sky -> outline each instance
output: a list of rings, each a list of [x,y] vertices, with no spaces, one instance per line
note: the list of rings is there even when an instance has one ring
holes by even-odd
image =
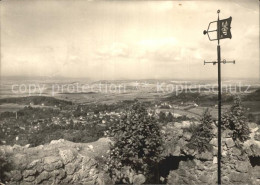
[[[98,1],[68,0],[1,0],[1,76],[26,76],[33,77],[38,76],[101,79],[209,79],[217,78],[217,66],[209,65],[203,65],[203,61],[217,61],[217,42],[208,40],[207,36],[203,35],[203,30],[207,28],[209,22],[217,20],[217,10],[220,9],[220,20],[232,16],[232,39],[224,39],[220,41],[222,59],[231,60],[236,60],[236,65],[228,64],[222,65],[222,78],[259,78],[259,0],[241,1],[132,1]]]

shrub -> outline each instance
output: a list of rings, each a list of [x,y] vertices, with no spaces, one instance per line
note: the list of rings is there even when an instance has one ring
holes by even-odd
[[[177,122],[188,121],[194,121],[197,119],[187,117],[186,115],[182,115],[178,117],[173,119],[173,121]]]
[[[7,172],[11,171],[11,165],[10,161],[4,152],[0,151],[0,185],[2,181],[2,183],[5,183],[7,179],[7,178],[5,174],[5,172]]]
[[[197,125],[191,124],[191,128],[188,130],[192,131],[192,136],[190,141],[187,145],[187,147],[192,148],[190,149],[198,150],[199,153],[209,151],[213,150],[212,149],[212,145],[210,144],[209,143],[213,137],[213,133],[212,132],[213,128],[212,123],[213,125],[213,120],[210,114],[208,108],[203,114],[202,118],[201,119],[201,124],[196,126]]]
[[[255,122],[256,120],[253,114],[251,113],[250,112],[247,116],[248,121],[251,122]]]
[[[197,130],[199,125],[198,125],[193,122],[191,122],[190,126],[186,128],[183,129],[184,133],[185,132],[195,133]]]
[[[166,117],[167,122],[172,122],[174,118],[171,112],[169,112]]]
[[[165,123],[172,122],[174,119],[173,114],[170,112],[169,111],[166,115],[166,113],[162,111],[160,111],[157,117],[158,117],[158,121],[161,123]]]
[[[245,109],[241,104],[241,100],[238,96],[234,99],[234,103],[231,107],[229,111],[225,113],[222,117],[223,128],[226,129],[226,128],[231,130],[232,132],[233,130],[233,140],[238,140],[243,142],[247,140],[249,137],[250,132],[248,124],[248,120],[245,113]]]
[[[166,116],[165,112],[161,111],[160,112],[158,115],[159,117],[159,122],[163,122],[162,123],[166,122]]]
[[[135,174],[142,174],[147,177],[153,170],[157,164],[161,159],[161,154],[163,150],[162,144],[162,140],[159,127],[153,114],[149,115],[143,105],[139,103],[135,103],[131,108],[121,119],[120,121],[109,128],[108,135],[113,137],[114,141],[110,148],[109,158],[108,163],[108,170],[113,180],[117,183],[133,183],[131,177]]]

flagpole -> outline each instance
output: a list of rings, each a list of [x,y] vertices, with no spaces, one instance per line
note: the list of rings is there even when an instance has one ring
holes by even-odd
[[[222,156],[221,147],[221,107],[222,100],[221,93],[221,63],[225,64],[227,63],[231,63],[235,64],[235,60],[231,61],[226,61],[225,58],[222,62],[221,59],[221,54],[220,39],[230,38],[231,40],[232,36],[230,29],[231,29],[231,25],[232,17],[226,19],[220,20],[219,17],[220,10],[217,11],[218,17],[217,21],[210,22],[208,26],[208,29],[203,31],[203,34],[208,36],[209,40],[212,41],[218,40],[217,51],[217,62],[216,61],[208,62],[204,61],[204,65],[210,63],[214,65],[217,63],[218,64],[218,126],[217,124],[218,130],[218,143],[217,166],[217,181],[218,185],[221,185],[221,160]],[[210,27],[212,23],[217,23],[217,29],[215,30],[210,30]],[[211,38],[209,34],[209,32],[217,32],[217,38]]]
[[[220,41],[220,37],[219,33],[221,32],[218,32],[217,35],[218,43],[217,50],[218,68],[218,184],[221,185],[221,54]],[[220,25],[219,20],[219,16],[220,10],[217,11],[218,15],[217,28],[219,31]]]

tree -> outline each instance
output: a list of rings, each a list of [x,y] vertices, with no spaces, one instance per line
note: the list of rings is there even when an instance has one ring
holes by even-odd
[[[172,122],[174,118],[171,112],[169,112],[166,118],[167,122]]]
[[[248,120],[245,113],[245,109],[241,104],[241,99],[238,97],[237,96],[234,100],[234,102],[229,111],[224,114],[222,118],[223,126],[224,129],[229,129],[233,132],[232,136],[234,141],[238,140],[243,142],[250,138],[249,137],[250,132],[248,124]]]
[[[150,173],[161,159],[161,154],[163,150],[162,143],[162,139],[160,134],[160,130],[155,118],[154,115],[149,115],[143,105],[139,103],[135,103],[130,109],[130,110],[123,115],[120,121],[109,128],[108,135],[113,137],[114,141],[110,148],[109,158],[108,165],[109,172],[113,180],[117,183],[133,183],[133,179],[130,178],[133,177],[133,174],[142,174],[146,176]]]
[[[11,160],[9,159],[8,158],[5,152],[0,150],[0,184],[5,183],[7,183],[5,182],[9,179],[8,178],[5,173],[11,171],[12,169]]]
[[[213,128],[212,123],[213,125],[213,120],[208,109],[206,109],[206,110],[203,114],[201,120],[201,124],[195,127],[193,125],[193,131],[191,139],[187,146],[192,149],[198,150],[199,153],[209,151],[213,150],[212,149],[212,145],[208,143],[212,140],[213,136],[213,134],[212,132]]]
[[[163,123],[166,121],[166,116],[165,112],[161,111],[160,112],[158,116],[159,116],[159,121]]]

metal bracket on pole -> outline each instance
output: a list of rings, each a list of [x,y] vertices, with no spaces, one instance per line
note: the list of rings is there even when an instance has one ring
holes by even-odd
[[[221,60],[221,63],[226,64],[227,63],[231,63],[235,64],[235,60],[231,61],[226,61],[225,58],[222,62]]]
[[[206,65],[208,63],[212,63],[214,66],[217,62],[218,61],[206,62],[204,59],[204,65]]]
[[[231,63],[235,64],[235,60],[231,61],[226,61],[225,59],[219,63],[227,64],[225,63]],[[208,63],[213,63],[211,64],[215,65],[219,62],[215,61],[208,62],[204,60],[204,65],[206,65]]]

